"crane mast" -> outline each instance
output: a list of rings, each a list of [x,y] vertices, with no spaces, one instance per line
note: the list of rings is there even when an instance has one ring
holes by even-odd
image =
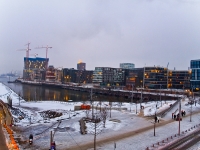
[[[30,42],[28,42],[25,46],[27,45],[27,49],[20,49],[16,51],[26,51],[26,60],[24,66],[25,71],[26,70],[27,75],[26,77],[28,78],[29,74],[29,71],[28,72],[27,70],[29,70],[29,63],[28,65],[29,51],[31,50],[29,46],[30,46]]]
[[[49,47],[48,44],[46,47],[42,46],[43,47],[36,47],[36,49],[40,49],[45,48],[46,50],[46,60],[45,69],[47,72],[47,61],[48,49],[52,48],[53,47]]]

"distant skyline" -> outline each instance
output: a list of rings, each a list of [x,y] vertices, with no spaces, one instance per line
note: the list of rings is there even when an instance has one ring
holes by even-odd
[[[86,64],[86,70],[93,70],[97,67],[108,67],[119,68],[120,63],[134,63],[136,68],[147,66],[157,66],[166,67],[169,61],[169,69],[186,70],[190,67],[190,60],[200,59],[200,1],[198,0],[118,0],[64,0],[56,1],[40,0],[28,1],[24,0],[14,1],[0,0],[0,74],[13,71],[23,71],[23,59],[26,55],[26,51],[16,51],[27,48],[26,44],[30,41],[30,57],[34,57],[35,53],[39,57],[46,58],[46,53],[45,49],[34,49],[39,46],[48,46],[52,47],[48,52],[49,64],[56,68],[60,67],[67,68],[76,68],[78,61],[81,60]]]

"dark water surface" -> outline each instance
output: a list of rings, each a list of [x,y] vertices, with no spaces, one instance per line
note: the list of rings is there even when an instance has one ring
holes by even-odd
[[[0,78],[0,82],[4,83],[6,85],[22,97],[27,101],[38,100],[47,100],[66,101],[71,100],[76,102],[87,101],[90,99],[90,93],[70,90],[59,88],[44,86],[40,86],[30,85],[18,83],[10,83],[6,82],[9,81],[9,78]],[[99,95],[93,95],[93,100],[96,101],[106,101],[119,102],[130,101],[130,99],[126,99],[121,97],[109,96],[102,95],[98,94]],[[10,82],[11,81],[15,80],[15,78],[10,78]]]

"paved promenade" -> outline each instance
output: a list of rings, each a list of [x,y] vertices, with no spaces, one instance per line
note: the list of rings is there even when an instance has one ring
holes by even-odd
[[[138,130],[131,131],[127,133],[123,133],[118,135],[107,137],[103,139],[98,140],[97,143],[98,146],[107,143],[111,142],[116,141],[122,140],[127,138],[132,137],[145,132],[149,130],[152,130],[153,132],[154,125],[153,125],[146,127],[138,129]],[[92,141],[90,141],[88,142],[87,143],[76,146],[74,146],[66,148],[66,150],[80,150],[80,146],[82,150],[92,149],[94,145],[94,142]],[[172,119],[170,120],[164,121],[159,123],[155,126],[158,127],[164,126],[173,122],[175,121]],[[198,112],[194,112],[193,115],[195,114],[199,114],[200,112],[200,111],[196,111]],[[187,115],[185,116],[188,117],[191,115],[189,114]]]
[[[12,121],[12,116],[6,106],[2,100],[0,100],[0,150],[8,150],[8,148],[6,144],[6,142],[2,128],[3,128],[3,125],[2,124],[4,123],[8,125],[10,125]]]
[[[2,125],[0,121],[0,150],[8,150],[8,147],[7,147],[5,139],[4,134],[2,130]]]

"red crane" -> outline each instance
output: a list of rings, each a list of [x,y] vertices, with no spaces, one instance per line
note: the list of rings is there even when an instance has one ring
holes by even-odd
[[[38,49],[45,48],[46,50],[46,71],[47,69],[47,59],[48,49],[53,47],[49,47],[48,44],[46,47],[42,46],[43,47],[36,47],[36,49]]]

